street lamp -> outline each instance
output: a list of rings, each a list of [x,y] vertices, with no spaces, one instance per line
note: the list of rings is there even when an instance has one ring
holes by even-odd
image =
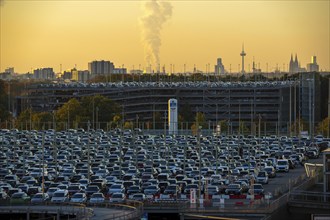
[[[202,188],[201,179],[201,161],[202,163],[201,158],[201,151],[200,136],[200,131],[202,127],[200,126],[199,125],[197,120],[197,141],[199,153],[199,175],[198,190],[199,188],[198,194],[198,198],[200,202],[201,200],[200,201],[201,197],[201,186]]]
[[[89,120],[87,124],[88,128],[88,134],[87,132],[88,138],[87,148],[88,154],[88,159],[87,157],[88,163],[88,184],[90,181],[90,132],[89,134],[90,126],[90,122]]]
[[[69,129],[70,121],[70,116],[69,111],[70,113],[70,106],[68,102],[68,109],[67,114],[68,116],[67,129]]]
[[[96,110],[96,129],[99,129],[98,114],[99,109],[97,105]]]

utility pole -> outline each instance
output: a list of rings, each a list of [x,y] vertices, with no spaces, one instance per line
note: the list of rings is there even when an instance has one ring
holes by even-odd
[[[87,149],[88,151],[88,159],[87,157],[88,161],[88,183],[90,183],[90,136],[89,132],[90,128],[90,122],[89,120],[87,125],[88,127],[88,133],[87,131],[88,137]]]
[[[198,193],[198,198],[200,203],[201,199],[201,186],[202,188],[201,181],[201,162],[202,164],[201,155],[201,151],[200,134],[200,129],[199,124],[196,116],[197,137],[197,141],[199,153],[199,175],[198,190],[199,188]]]
[[[42,135],[42,195],[44,199],[44,190],[45,186],[44,188],[45,176],[44,178],[45,170],[44,155],[44,146],[45,138],[44,127],[43,125],[42,132],[43,132]]]

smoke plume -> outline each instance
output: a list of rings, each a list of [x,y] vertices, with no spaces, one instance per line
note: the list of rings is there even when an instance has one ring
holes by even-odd
[[[159,56],[161,43],[161,32],[163,24],[171,17],[172,13],[172,5],[168,2],[162,1],[153,0],[147,1],[144,5],[144,15],[141,19],[142,33],[142,39],[144,46],[145,57],[145,61],[147,65],[153,65],[154,68],[160,64],[160,60]]]

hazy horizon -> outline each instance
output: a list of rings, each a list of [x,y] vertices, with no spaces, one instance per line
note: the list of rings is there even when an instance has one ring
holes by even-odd
[[[243,42],[247,55],[245,59],[245,71],[252,70],[253,56],[256,64],[260,63],[260,68],[265,71],[268,62],[268,71],[273,71],[277,64],[282,71],[284,63],[286,72],[291,54],[297,55],[302,67],[311,61],[311,56],[316,55],[320,69],[330,71],[330,0],[324,1],[158,1],[151,4],[161,4],[167,2],[164,8],[168,11],[161,17],[152,17],[148,22],[155,22],[155,29],[150,29],[149,34],[159,33],[158,46],[152,50],[159,56],[157,61],[169,71],[171,63],[175,65],[175,72],[182,72],[185,64],[187,71],[192,71],[195,64],[198,70],[206,71],[206,65],[210,64],[210,71],[213,72],[217,57],[221,57],[226,70],[236,72],[241,62],[240,54]],[[141,22],[146,18],[148,13],[144,6],[146,1],[33,1],[1,0],[0,13],[0,72],[9,67],[14,67],[16,72],[23,73],[35,68],[46,67],[53,67],[55,72],[59,72],[62,63],[62,70],[70,69],[77,65],[77,69],[88,69],[88,62],[95,60],[110,60],[118,67],[124,66],[129,69],[148,66],[145,41],[155,42],[153,36],[145,36],[145,28],[150,24]]]

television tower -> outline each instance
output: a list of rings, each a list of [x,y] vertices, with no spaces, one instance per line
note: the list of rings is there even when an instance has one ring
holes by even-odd
[[[242,68],[241,73],[244,74],[245,73],[244,66],[244,58],[246,55],[246,53],[244,51],[244,43],[242,46],[242,53],[241,51],[240,55],[242,58]]]

